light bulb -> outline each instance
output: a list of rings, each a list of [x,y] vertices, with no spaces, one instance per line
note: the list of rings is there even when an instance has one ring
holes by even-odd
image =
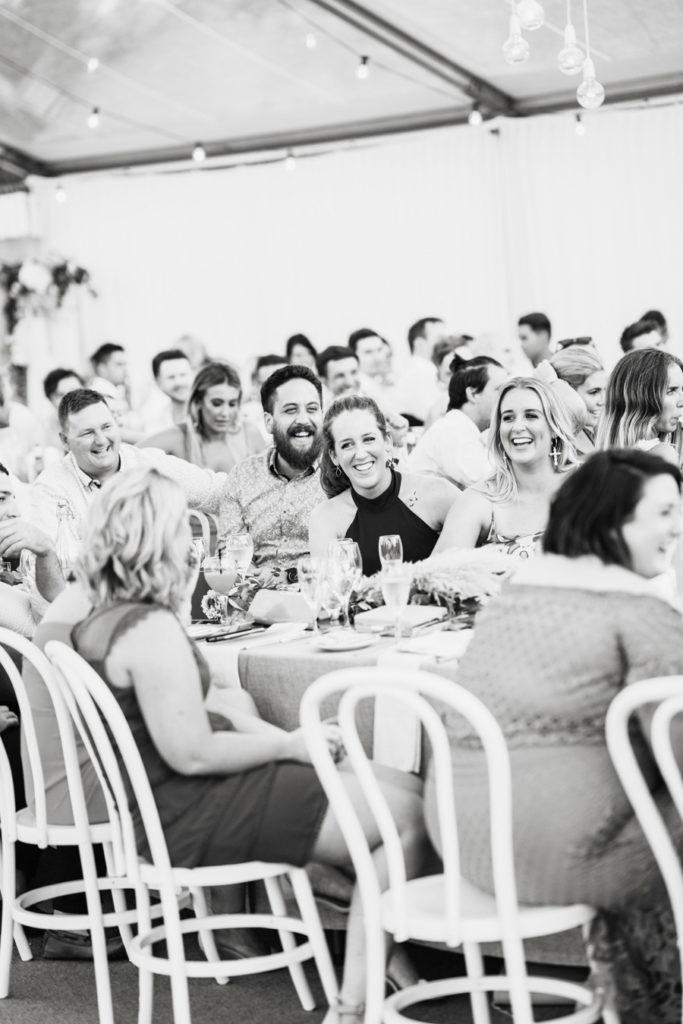
[[[367,79],[370,73],[369,62],[369,56],[361,56],[356,72],[358,79],[363,80]]]
[[[483,116],[479,108],[478,104],[475,104],[470,112],[468,116],[468,122],[471,126],[475,127],[480,126],[483,122]]]
[[[91,129],[97,129],[100,123],[100,113],[98,107],[93,107],[87,119],[87,126]]]
[[[585,109],[591,110],[596,109],[604,103],[605,95],[605,91],[603,87],[595,77],[595,69],[592,59],[588,58],[584,61],[583,70],[583,79],[577,90],[577,99],[580,105]]]
[[[578,74],[582,69],[585,58],[583,51],[577,46],[575,30],[572,24],[568,23],[565,29],[564,36],[564,47],[559,53],[557,58],[559,70],[566,75],[571,75]]]
[[[520,21],[516,14],[510,15],[509,30],[509,37],[503,45],[502,50],[503,56],[506,62],[512,65],[526,62],[530,55],[530,49],[528,43],[521,34],[521,26]]]
[[[284,161],[284,167],[287,172],[292,172],[296,170],[296,158],[292,153],[288,153]]]
[[[517,14],[524,29],[533,31],[541,27],[544,21],[545,15],[542,4],[536,0],[521,0],[516,6]]]
[[[576,113],[575,118],[575,132],[577,136],[582,137],[586,135],[586,127],[583,121],[581,113]]]
[[[87,62],[87,70],[90,74],[94,72],[99,68],[100,63],[98,58],[94,57],[90,57]]]
[[[317,38],[313,32],[308,32],[305,37],[305,44],[306,48],[311,49],[315,49],[317,46]]]
[[[58,184],[55,189],[55,193],[54,197],[56,202],[61,203],[65,203],[67,200],[67,194],[65,189],[62,184]]]
[[[198,143],[193,147],[191,155],[194,162],[200,163],[206,159],[206,151],[201,143]]]

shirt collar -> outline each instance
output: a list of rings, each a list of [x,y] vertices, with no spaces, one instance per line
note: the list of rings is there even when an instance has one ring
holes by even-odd
[[[318,460],[310,467],[296,477],[290,479],[280,472],[277,465],[277,452],[274,445],[267,450],[267,466],[270,473],[278,479],[288,482],[292,482],[295,480],[307,478],[319,470],[319,462]]]
[[[71,451],[67,457],[70,461],[73,470],[82,487],[89,493],[95,493],[102,487],[102,482],[95,479],[90,476],[79,467]],[[119,454],[119,464],[117,471],[121,471],[122,465],[121,454]]]

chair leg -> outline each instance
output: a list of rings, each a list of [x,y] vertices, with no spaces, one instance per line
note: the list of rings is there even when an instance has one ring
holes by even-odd
[[[167,955],[171,971],[171,987],[173,1007],[173,1024],[192,1024],[191,1016],[188,981],[185,960],[185,954],[176,892],[174,888],[164,886],[158,891],[163,904],[163,912],[166,936]]]
[[[298,995],[303,1009],[309,1011],[315,1009],[315,1003],[301,962],[289,963],[288,968],[293,984]],[[286,917],[286,907],[278,878],[265,878],[264,882],[272,912],[277,917]],[[278,930],[278,934],[284,950],[288,952],[295,950],[297,945],[293,934],[287,930]]]
[[[12,956],[14,931],[13,924],[13,913],[16,883],[15,846],[13,842],[6,841],[3,835],[2,842],[2,858],[0,868],[0,892],[2,896],[2,914],[0,920],[0,998],[6,998],[9,994],[11,960]]]
[[[153,1013],[154,979],[152,972],[139,966],[139,991],[138,1024],[152,1024]],[[149,892],[143,884],[137,883],[135,891],[136,906],[138,914],[138,932],[145,935],[151,927],[151,912],[149,896]]]
[[[123,890],[112,883],[111,892],[112,901],[114,909],[117,914],[122,914],[126,913],[128,909],[124,892]],[[113,880],[117,877],[117,872],[110,843],[104,843],[103,848],[106,868],[108,877]],[[127,954],[129,955],[130,946],[133,936],[133,932],[132,927],[128,924],[120,923],[118,926],[119,932]]]
[[[293,869],[289,874],[293,890],[301,917],[307,928],[316,965],[325,996],[330,1006],[338,997],[339,991],[337,979],[327,943],[313,895],[308,877],[303,869]]]
[[[31,961],[33,957],[31,949],[27,939],[22,925],[15,923],[14,928],[14,941],[17,947],[21,960],[25,962]]]
[[[89,922],[99,1017],[99,1024],[114,1024],[114,1018],[108,962],[100,892],[98,885],[93,849],[89,842],[80,842],[79,850]]]
[[[221,959],[217,949],[213,929],[200,927],[198,931],[198,941],[208,962],[220,962]],[[193,887],[191,892],[195,916],[200,920],[209,916],[209,911],[204,890],[200,887]],[[216,976],[215,979],[218,984],[226,985],[230,979],[222,976]]]
[[[479,945],[475,943],[463,943],[463,950],[468,978],[474,981],[481,979],[484,975],[483,959]],[[470,995],[472,1014],[474,1024],[491,1024],[488,997],[485,992],[473,990]]]

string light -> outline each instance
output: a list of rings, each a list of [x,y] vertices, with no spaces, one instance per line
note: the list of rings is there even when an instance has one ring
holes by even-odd
[[[90,57],[88,60],[86,65],[88,73],[93,73],[99,69],[100,63],[99,59],[96,57]]]
[[[586,58],[583,64],[583,79],[577,90],[577,100],[584,109],[594,110],[601,106],[605,98],[605,89],[597,79],[594,64],[591,57],[588,15],[588,0],[583,0],[584,32],[586,47]]]
[[[316,35],[312,32],[308,32],[305,37],[305,45],[307,49],[311,50],[317,48],[317,39]]]
[[[290,173],[296,170],[296,159],[293,153],[289,152],[286,156],[284,162],[284,166],[286,171]]]
[[[581,113],[576,112],[575,117],[575,132],[577,136],[582,137],[586,136],[586,127],[583,121]]]
[[[502,50],[503,56],[506,62],[511,65],[524,63],[529,59],[530,53],[529,43],[524,39],[521,33],[521,24],[513,6],[509,22],[509,36],[503,45]]]
[[[356,71],[356,75],[358,79],[363,80],[367,79],[370,73],[369,62],[369,58],[366,54],[360,57],[360,59]]]
[[[468,115],[468,122],[470,126],[477,127],[483,123],[483,116],[478,104],[475,103]]]
[[[199,163],[203,162],[206,158],[206,151],[204,147],[201,143],[196,143],[193,148],[191,154],[193,162]]]
[[[98,107],[93,107],[87,118],[87,127],[93,130],[98,128],[100,123],[100,112]]]
[[[536,30],[543,25],[545,18],[545,13],[542,4],[537,0],[519,0],[516,8],[516,12],[520,20],[521,25],[524,29],[532,31]]]
[[[56,202],[64,204],[67,200],[67,194],[64,187],[61,183],[56,186],[54,196]]]

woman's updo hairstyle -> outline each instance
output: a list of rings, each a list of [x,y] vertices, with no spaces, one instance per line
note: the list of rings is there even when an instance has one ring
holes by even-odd
[[[369,412],[374,418],[380,432],[385,439],[389,438],[389,433],[385,417],[376,402],[371,398],[359,395],[350,395],[337,398],[328,409],[324,418],[322,431],[323,439],[323,447],[321,461],[321,485],[326,495],[330,498],[350,488],[350,483],[347,476],[332,460],[335,444],[332,428],[334,423],[338,416],[345,412],[364,411]]]

